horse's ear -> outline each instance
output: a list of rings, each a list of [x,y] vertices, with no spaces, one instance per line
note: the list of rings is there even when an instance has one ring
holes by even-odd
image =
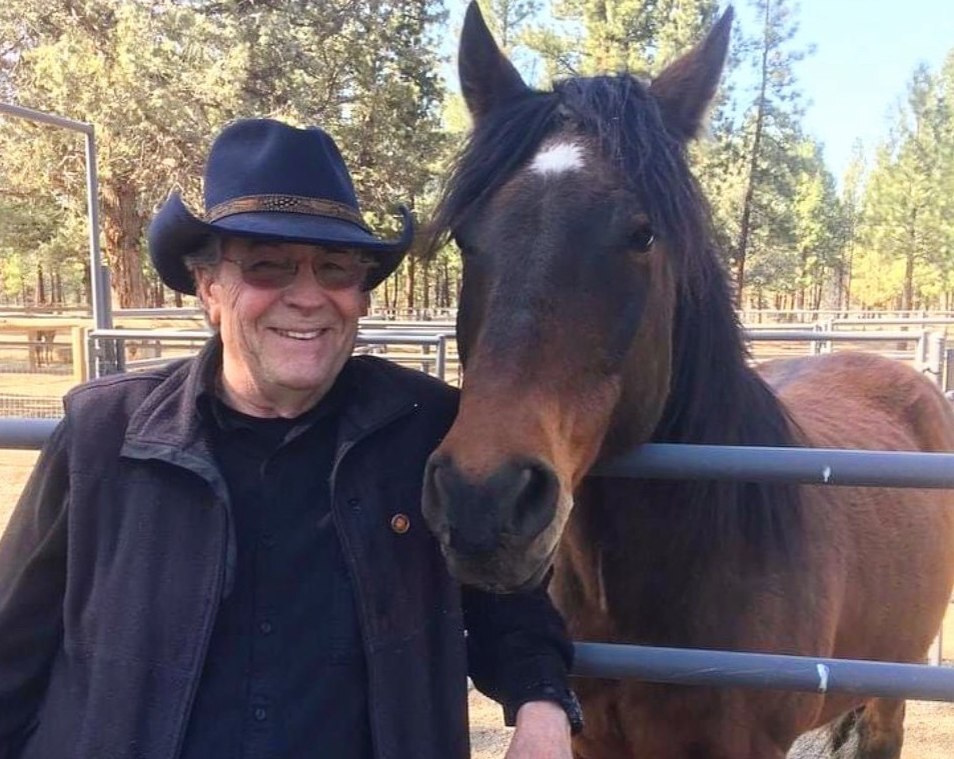
[[[726,56],[734,13],[733,8],[729,6],[701,43],[668,66],[652,82],[649,89],[657,101],[666,127],[674,136],[683,141],[688,141],[697,135],[708,107],[717,90]]]
[[[471,115],[476,121],[501,104],[527,91],[527,87],[512,64],[499,49],[482,16],[476,0],[472,0],[467,9],[461,36],[458,61],[459,75],[462,93]]]

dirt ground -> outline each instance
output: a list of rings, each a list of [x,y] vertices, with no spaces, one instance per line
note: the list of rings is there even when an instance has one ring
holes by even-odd
[[[908,706],[905,746],[902,759],[952,759],[954,755],[954,704],[921,702],[911,702]],[[474,690],[470,697],[472,754],[473,759],[502,759],[509,741],[510,730],[502,726],[502,716],[500,708]],[[32,451],[0,450],[0,531],[6,524],[10,513],[38,455]],[[949,612],[945,624],[945,658],[950,666],[954,657],[954,612]],[[798,752],[799,759],[824,756],[824,754],[810,751]]]
[[[905,724],[906,739],[901,759],[952,759],[954,755],[954,704],[923,702],[909,702]],[[499,706],[472,689],[470,697],[472,759],[503,759],[512,731],[502,726],[502,714]],[[816,734],[803,737],[789,755],[789,759],[821,759],[829,756]]]

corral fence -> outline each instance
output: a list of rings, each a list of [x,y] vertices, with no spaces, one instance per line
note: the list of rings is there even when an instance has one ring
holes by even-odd
[[[954,669],[920,665],[720,651],[693,650],[594,643],[577,643],[575,675],[607,678],[634,678],[651,682],[687,685],[766,688],[826,693],[842,693],[936,701],[954,701]],[[954,488],[954,454],[755,447],[649,444],[599,467],[592,475],[617,477],[721,479],[751,481],[789,481],[815,485],[935,488]],[[56,424],[51,420],[0,419],[0,447],[37,449]],[[940,663],[940,639],[935,646],[935,663]]]
[[[93,329],[73,323],[45,322],[41,329],[28,322],[0,319],[0,338],[14,330],[37,332],[61,330],[53,340],[0,339],[0,381],[7,380],[0,389],[0,416],[47,418],[60,415],[60,398],[67,388],[90,378],[119,372],[144,370],[196,353],[211,334],[206,328],[172,329],[117,328]],[[924,330],[894,331],[830,331],[818,328],[806,329],[799,327],[748,327],[746,335],[761,359],[777,355],[821,354],[845,347],[870,349],[909,363],[954,396],[954,354],[943,333]],[[374,354],[428,373],[459,387],[461,375],[454,322],[441,320],[423,323],[398,320],[362,319],[355,351]],[[127,318],[165,320],[168,310],[144,309],[121,312]],[[60,393],[40,395],[40,378],[60,377]],[[35,386],[27,394],[17,390],[31,380]],[[9,375],[22,374],[24,381],[12,381]]]
[[[894,358],[907,360],[945,390],[954,386],[954,375],[949,380],[948,373],[954,374],[954,349],[948,349],[944,333],[927,331],[830,332],[820,330],[747,328],[744,332],[749,343],[807,343],[811,354],[831,353],[835,343],[881,347],[887,344],[902,344],[906,349]],[[455,325],[451,322],[385,322],[363,320],[356,344],[359,351],[376,353],[397,362],[418,366],[421,370],[447,380],[452,369],[456,380],[459,376]],[[163,343],[184,343],[190,353],[211,334],[206,330],[159,330],[101,329],[89,331],[87,338],[87,361],[89,374],[107,374],[152,366],[169,360],[170,356],[162,351]],[[146,343],[152,343],[155,355],[130,359],[122,346],[126,343],[136,343],[140,352]]]
[[[647,681],[691,685],[741,686],[819,692],[839,692],[925,700],[954,701],[954,670],[915,665],[711,651],[669,649],[578,642],[575,674],[612,678],[633,677]],[[603,467],[593,475],[619,477],[732,479],[750,481],[782,479],[829,486],[846,485],[954,488],[954,454],[903,453],[701,446],[648,445]],[[154,329],[138,336],[133,330],[113,330],[108,271],[103,267],[99,247],[98,196],[94,126],[0,102],[0,113],[81,133],[85,139],[90,252],[94,327],[85,338],[70,340],[73,366],[85,366],[88,377],[142,368],[172,357],[162,353],[162,340]],[[385,313],[381,325],[366,325],[364,329],[381,331],[361,336],[359,349],[397,353],[400,346],[414,345],[421,349],[421,368],[446,378],[448,371],[448,346],[453,340],[453,331],[431,322],[431,332],[419,330],[392,332],[400,318],[420,314]],[[56,419],[0,419],[0,448],[38,449],[56,424]],[[943,385],[946,376],[943,334],[932,349],[928,336],[903,332],[886,339],[919,344],[916,360]],[[812,328],[810,338],[792,336],[799,330],[781,330],[771,340],[807,340],[821,353],[838,339],[834,331]],[[173,330],[175,343],[188,354],[209,335],[201,330],[188,334]],[[142,352],[131,359],[125,344],[133,339],[142,342]],[[158,355],[142,355],[151,343]],[[76,355],[82,346],[85,356]]]

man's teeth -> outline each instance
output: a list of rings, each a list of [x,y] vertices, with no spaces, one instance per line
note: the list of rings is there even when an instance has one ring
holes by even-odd
[[[313,339],[319,336],[325,330],[298,331],[286,330],[282,330],[276,330],[280,335],[291,338],[301,340],[306,340]]]

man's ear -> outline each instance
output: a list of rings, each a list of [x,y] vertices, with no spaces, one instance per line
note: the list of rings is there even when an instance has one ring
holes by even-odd
[[[220,307],[218,301],[218,295],[213,287],[215,280],[212,270],[207,267],[201,266],[193,269],[192,273],[196,284],[196,295],[205,314],[209,325],[218,330],[220,323]]]

